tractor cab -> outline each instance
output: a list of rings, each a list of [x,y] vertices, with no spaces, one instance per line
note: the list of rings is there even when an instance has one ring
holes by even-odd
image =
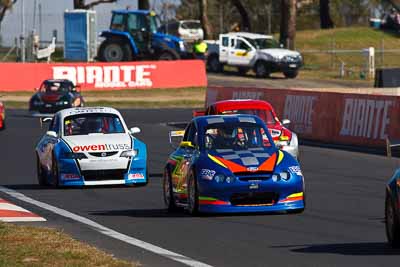
[[[157,17],[150,12],[142,12],[140,10],[133,12],[119,12],[115,11],[112,16],[110,30],[129,33],[135,41],[136,46],[139,51],[145,52],[151,47],[151,43],[152,33],[155,33],[157,28]]]
[[[143,10],[114,10],[112,14],[110,29],[102,32],[101,36],[106,38],[100,46],[98,53],[98,58],[102,61],[110,62],[111,61],[130,61],[136,59],[160,59],[171,60],[181,58],[181,55],[186,52],[183,42],[180,38],[157,32],[160,23],[158,18],[153,11]]]

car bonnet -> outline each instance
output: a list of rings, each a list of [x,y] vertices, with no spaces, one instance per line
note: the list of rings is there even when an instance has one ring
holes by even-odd
[[[276,164],[280,162],[283,157],[283,153],[276,149],[256,148],[250,149],[246,150],[220,149],[218,149],[208,152],[208,158],[217,164],[230,170],[234,173],[241,172],[252,172],[261,171],[272,172],[274,169]]]

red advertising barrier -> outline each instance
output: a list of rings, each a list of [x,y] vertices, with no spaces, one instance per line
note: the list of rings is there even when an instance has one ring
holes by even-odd
[[[395,139],[400,140],[400,122],[399,118],[400,110],[400,96],[338,93],[281,89],[245,88],[232,88],[212,87],[207,89],[207,96],[206,103],[208,105],[216,101],[230,99],[254,99],[265,100],[271,103],[274,107],[280,119],[288,119],[291,121],[290,128],[298,134],[300,138],[332,143],[364,146],[373,147],[382,147],[386,145],[386,138]]]
[[[137,62],[97,63],[55,63],[51,64],[45,63],[0,63],[0,91],[28,91],[40,86],[41,82],[46,79],[68,79],[81,86],[82,91],[97,90],[137,89],[160,88],[202,87],[207,86],[207,79],[205,69],[204,62],[200,60],[179,60],[177,61],[159,61]]]

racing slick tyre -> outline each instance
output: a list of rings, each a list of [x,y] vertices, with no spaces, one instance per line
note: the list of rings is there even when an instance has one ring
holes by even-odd
[[[40,163],[40,161],[38,155],[36,155],[37,175],[38,183],[40,186],[44,186],[48,185],[46,178],[46,176],[44,174],[43,169]]]
[[[258,61],[255,65],[254,67],[254,71],[256,75],[257,78],[266,78],[270,75],[270,71],[269,70],[266,62],[262,61]]]
[[[177,207],[174,199],[172,187],[172,183],[171,178],[170,171],[166,169],[164,172],[163,179],[163,194],[164,202],[169,212],[174,211],[178,208]]]
[[[59,187],[59,173],[57,161],[56,162],[55,158],[53,154],[52,165],[52,185],[57,188]]]
[[[292,70],[294,71],[287,71],[283,73],[286,78],[293,79],[297,77],[298,75],[298,71],[296,70]]]
[[[188,213],[193,216],[198,215],[198,209],[199,205],[198,200],[198,193],[197,182],[193,171],[191,171],[188,178],[188,192],[187,209]]]
[[[391,246],[395,248],[399,248],[400,246],[400,221],[398,216],[396,213],[395,209],[394,204],[388,193],[386,193],[385,208],[385,219],[386,233],[388,241]]]
[[[223,68],[223,67],[218,58],[218,55],[212,55],[208,58],[207,63],[207,67],[210,72],[217,73],[222,72]]]
[[[99,60],[105,62],[109,62],[128,61],[132,60],[132,51],[128,44],[124,41],[115,39],[106,39],[100,46],[98,56]]]
[[[246,75],[249,70],[249,68],[243,67],[238,67],[237,70],[239,75],[243,76]]]
[[[178,53],[174,50],[165,48],[159,53],[158,58],[158,60],[175,60],[180,59],[180,57]]]

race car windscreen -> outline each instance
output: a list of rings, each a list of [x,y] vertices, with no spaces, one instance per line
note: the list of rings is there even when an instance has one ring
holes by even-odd
[[[72,85],[68,83],[62,82],[48,82],[43,84],[40,90],[41,92],[52,93],[67,93],[72,90]]]
[[[266,134],[266,129],[260,125],[252,123],[245,123],[229,124],[219,123],[210,125],[205,129],[204,140],[204,145],[206,150],[229,149],[238,150],[242,150],[262,148],[271,148],[273,141],[271,141],[269,135]]]
[[[260,109],[238,109],[236,110],[226,110],[220,113],[221,115],[236,114],[248,114],[255,115],[259,117],[268,125],[275,125],[276,123],[276,121],[271,111],[270,110]]]
[[[120,119],[117,115],[112,114],[94,113],[89,114],[81,114],[69,116],[64,119],[64,136],[80,135],[97,134],[106,134],[125,133],[123,125]]]

